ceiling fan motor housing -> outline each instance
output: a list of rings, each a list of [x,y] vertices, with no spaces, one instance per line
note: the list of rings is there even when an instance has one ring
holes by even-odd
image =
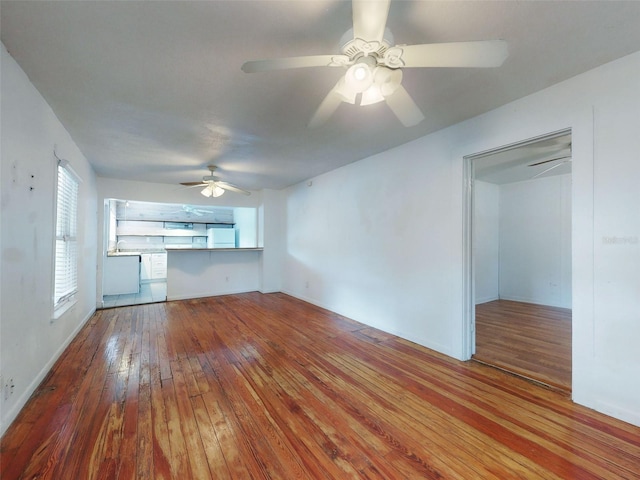
[[[372,41],[370,42],[360,38],[354,38],[353,28],[351,28],[345,32],[339,41],[340,49],[344,55],[348,56],[352,61],[356,60],[358,56],[365,55],[372,55],[376,58],[381,58],[387,49],[394,45],[394,39],[393,35],[389,29],[385,27],[384,33],[382,41]]]

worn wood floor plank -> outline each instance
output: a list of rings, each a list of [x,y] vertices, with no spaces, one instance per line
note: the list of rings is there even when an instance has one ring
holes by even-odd
[[[399,479],[412,478],[640,479],[640,429],[573,404],[567,395],[474,362],[458,362],[436,352],[282,294],[247,294],[111,309],[97,312],[71,343],[0,442],[0,477],[4,480],[25,478],[148,479],[333,479],[356,478]]]

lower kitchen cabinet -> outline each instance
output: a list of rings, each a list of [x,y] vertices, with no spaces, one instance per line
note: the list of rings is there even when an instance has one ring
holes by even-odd
[[[167,274],[167,257],[166,253],[149,253],[147,254],[142,254],[141,277],[141,281],[149,281],[165,279]]]
[[[125,256],[106,256],[104,267],[103,288],[103,295],[112,295],[131,294],[139,292],[140,274],[140,256],[136,255]]]

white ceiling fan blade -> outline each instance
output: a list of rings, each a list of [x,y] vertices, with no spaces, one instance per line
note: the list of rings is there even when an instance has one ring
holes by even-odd
[[[215,184],[219,187],[225,190],[232,191],[238,193],[240,193],[246,195],[251,195],[251,192],[248,191],[240,188],[234,185],[230,184],[226,182],[219,182],[219,181]]]
[[[508,43],[502,40],[491,40],[487,41],[460,42],[450,43],[428,44],[400,46],[396,48],[402,49],[402,59],[405,67],[498,67],[504,62],[508,55]]]
[[[246,73],[251,73],[276,70],[326,66],[342,66],[349,62],[349,58],[344,55],[316,55],[314,56],[305,56],[249,61],[244,63],[241,68]]]
[[[197,182],[184,182],[180,183],[181,185],[191,187],[202,186],[206,185],[206,183],[201,181]]]
[[[530,167],[532,167],[552,162],[565,159],[567,158],[571,158],[571,155],[564,155],[562,156],[553,158],[541,161],[527,165]]]
[[[339,106],[343,99],[339,91],[344,88],[344,77],[342,77],[323,100],[311,119],[308,124],[308,128],[315,128],[324,124],[333,114]]]
[[[210,210],[196,209],[191,210],[197,215],[201,216],[206,215],[213,215],[216,213]]]
[[[385,98],[387,104],[404,126],[409,127],[417,125],[425,118],[418,106],[417,106],[404,87],[400,85],[396,89],[394,93]]]
[[[534,179],[541,176],[550,171],[567,163],[570,163],[570,160],[566,160],[564,161],[547,168],[541,172],[537,174],[530,178]]]
[[[368,42],[377,41],[382,42],[390,5],[390,0],[353,0],[352,4],[353,14],[353,26],[354,38],[359,38]]]

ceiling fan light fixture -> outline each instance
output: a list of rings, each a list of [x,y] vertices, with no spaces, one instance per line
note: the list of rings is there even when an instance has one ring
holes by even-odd
[[[382,95],[386,97],[396,92],[401,85],[403,76],[402,70],[381,67],[376,70],[375,78],[375,82],[380,88]]]
[[[356,94],[361,93],[368,89],[373,82],[373,73],[370,67],[365,63],[356,63],[348,69],[345,75],[345,85],[348,90]]]
[[[391,95],[400,87],[402,79],[402,71],[379,66],[374,69],[373,74],[373,83],[368,89],[363,92],[360,105],[363,106],[369,105],[384,101],[387,96]]]
[[[353,74],[355,79],[360,82],[366,79],[368,74],[368,69],[363,65],[359,65],[355,66],[354,72]]]
[[[208,197],[206,198],[212,197],[216,198],[221,196],[224,194],[225,190],[219,186],[214,183],[210,183],[200,192],[203,196]]]
[[[346,103],[355,104],[357,92],[348,86],[345,80],[344,75],[339,81],[334,88],[334,91],[338,97],[341,101]]]
[[[384,101],[384,98],[378,85],[374,84],[362,93],[360,105],[363,106],[370,105]]]

